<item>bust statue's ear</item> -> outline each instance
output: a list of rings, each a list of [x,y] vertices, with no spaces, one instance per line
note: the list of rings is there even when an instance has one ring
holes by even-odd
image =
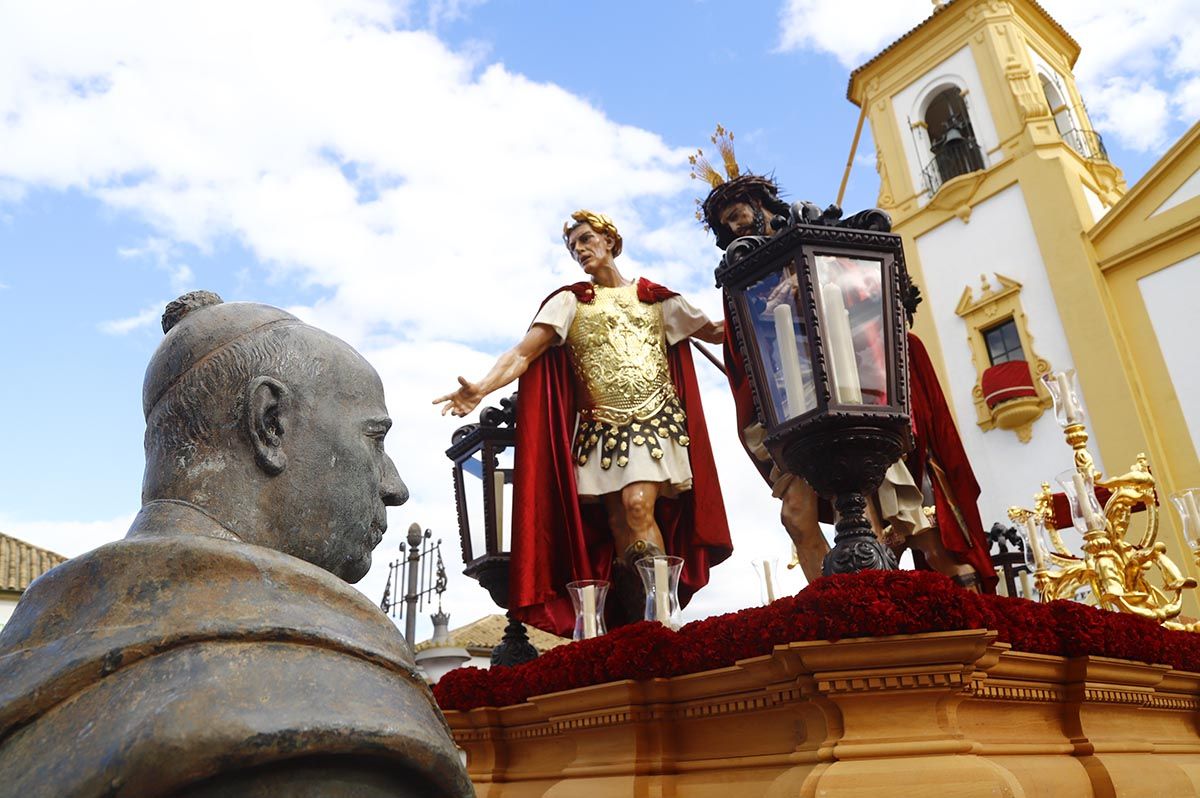
[[[273,477],[283,471],[288,462],[282,445],[287,417],[286,408],[288,393],[286,386],[274,378],[260,376],[248,381],[245,398],[245,422],[258,466]]]

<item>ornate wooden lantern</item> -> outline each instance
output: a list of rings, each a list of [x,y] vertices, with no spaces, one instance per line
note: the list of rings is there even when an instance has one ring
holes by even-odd
[[[907,281],[900,236],[887,232],[829,224],[794,224],[772,238],[744,237],[732,243],[716,272],[717,284],[725,289],[730,305],[734,336],[745,362],[759,418],[766,430],[765,445],[781,468],[805,478],[819,494],[834,499],[839,516],[835,545],[823,564],[824,574],[853,572],[868,568],[895,569],[895,559],[890,550],[878,542],[865,516],[865,498],[879,486],[887,469],[912,447],[907,378],[907,342],[900,285]],[[842,224],[869,224],[889,230],[886,214],[865,211]]]
[[[481,410],[479,423],[466,425],[456,430],[446,454],[453,462],[453,478],[465,575],[477,580],[499,607],[507,609],[509,590],[509,564],[511,556],[511,530],[512,482],[515,441],[516,393],[500,402],[501,408],[488,407]],[[492,665],[513,665],[536,658],[538,652],[529,642],[523,625],[510,615],[503,642],[493,650]]]

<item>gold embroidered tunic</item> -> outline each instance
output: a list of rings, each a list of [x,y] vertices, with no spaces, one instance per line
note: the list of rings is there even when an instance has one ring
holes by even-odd
[[[670,377],[666,348],[691,335],[709,321],[705,315],[678,296],[654,304],[639,301],[635,284],[612,288],[597,286],[593,303],[580,303],[571,291],[562,291],[547,302],[533,322],[554,328],[560,344],[566,345],[575,376],[575,397],[578,416],[572,449],[579,493],[584,498],[599,497],[637,481],[661,482],[663,496],[672,496],[691,488],[691,470],[687,452],[687,421]]]

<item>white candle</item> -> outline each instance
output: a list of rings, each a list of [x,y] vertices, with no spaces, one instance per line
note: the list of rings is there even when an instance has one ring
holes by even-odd
[[[1197,503],[1194,491],[1189,491],[1182,493],[1184,502],[1193,525],[1193,529],[1200,531],[1200,526],[1196,526],[1200,523],[1200,508]]]
[[[1197,503],[1194,491],[1189,490],[1182,494],[1183,502],[1186,509],[1187,522],[1185,524],[1185,537],[1189,531],[1190,535],[1189,543],[1195,548],[1200,542],[1200,508]]]
[[[670,619],[668,563],[665,557],[654,557],[655,612],[655,618],[659,623],[668,624]]]
[[[774,602],[776,598],[773,583],[773,579],[771,571],[771,563],[769,559],[762,562],[768,604]]]
[[[995,571],[998,578],[997,589],[997,594],[1001,596],[1008,596],[1007,587],[1007,581],[1006,581],[1003,568],[996,567]]]
[[[828,357],[833,373],[838,401],[849,403],[862,403],[862,397],[852,334],[842,292],[839,286],[831,282],[822,284],[822,292],[826,321],[826,333],[828,340]]]
[[[1055,375],[1056,383],[1058,387],[1060,402],[1063,407],[1065,417],[1068,424],[1074,424],[1079,422],[1080,413],[1078,407],[1075,402],[1070,389],[1070,382],[1064,372],[1060,372]]]
[[[805,410],[805,397],[803,381],[793,323],[793,314],[790,306],[786,303],[775,306],[773,313],[780,365],[783,371],[786,402],[786,416],[790,418],[798,415]]]
[[[497,551],[505,551],[504,540],[505,527],[504,522],[504,495],[505,475],[502,471],[493,472],[493,487],[495,526],[496,541]]]
[[[596,589],[594,585],[586,585],[581,588],[581,593],[583,608],[583,616],[584,638],[588,639],[596,637],[597,625],[596,602]]]
[[[1089,531],[1106,529],[1104,522],[1092,509],[1088,494],[1089,492],[1086,481],[1081,473],[1077,472],[1073,476],[1073,481],[1080,510]]]
[[[1035,570],[1040,571],[1045,570],[1045,557],[1038,534],[1037,527],[1032,516],[1025,518],[1025,524],[1028,541],[1034,558]]]
[[[1028,570],[1020,572],[1020,577],[1023,597],[1027,599],[1033,599],[1033,593],[1032,582]]]

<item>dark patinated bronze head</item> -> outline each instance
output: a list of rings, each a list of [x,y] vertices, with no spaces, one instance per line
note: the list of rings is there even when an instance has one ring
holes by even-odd
[[[365,575],[386,523],[386,505],[404,502],[407,492],[382,444],[389,425],[379,376],[352,347],[277,308],[253,303],[225,303],[215,294],[194,291],[170,304],[162,319],[166,336],[149,363],[142,392],[147,425],[143,504],[124,538],[70,559],[31,584],[0,636],[0,793],[27,796],[169,795],[230,798],[285,795],[361,798],[372,796],[465,798],[475,794],[449,732],[405,641],[379,607],[349,584]],[[104,734],[76,733],[102,727]]]
[[[166,336],[148,365],[142,394],[146,422],[143,502],[170,500],[195,506],[245,542],[266,546],[311,562],[352,583],[368,572],[372,553],[386,529],[386,506],[401,504],[408,493],[382,443],[391,424],[384,402],[382,383],[373,368],[349,345],[277,308],[255,303],[224,303],[215,293],[192,292],[169,304],[162,321]]]

